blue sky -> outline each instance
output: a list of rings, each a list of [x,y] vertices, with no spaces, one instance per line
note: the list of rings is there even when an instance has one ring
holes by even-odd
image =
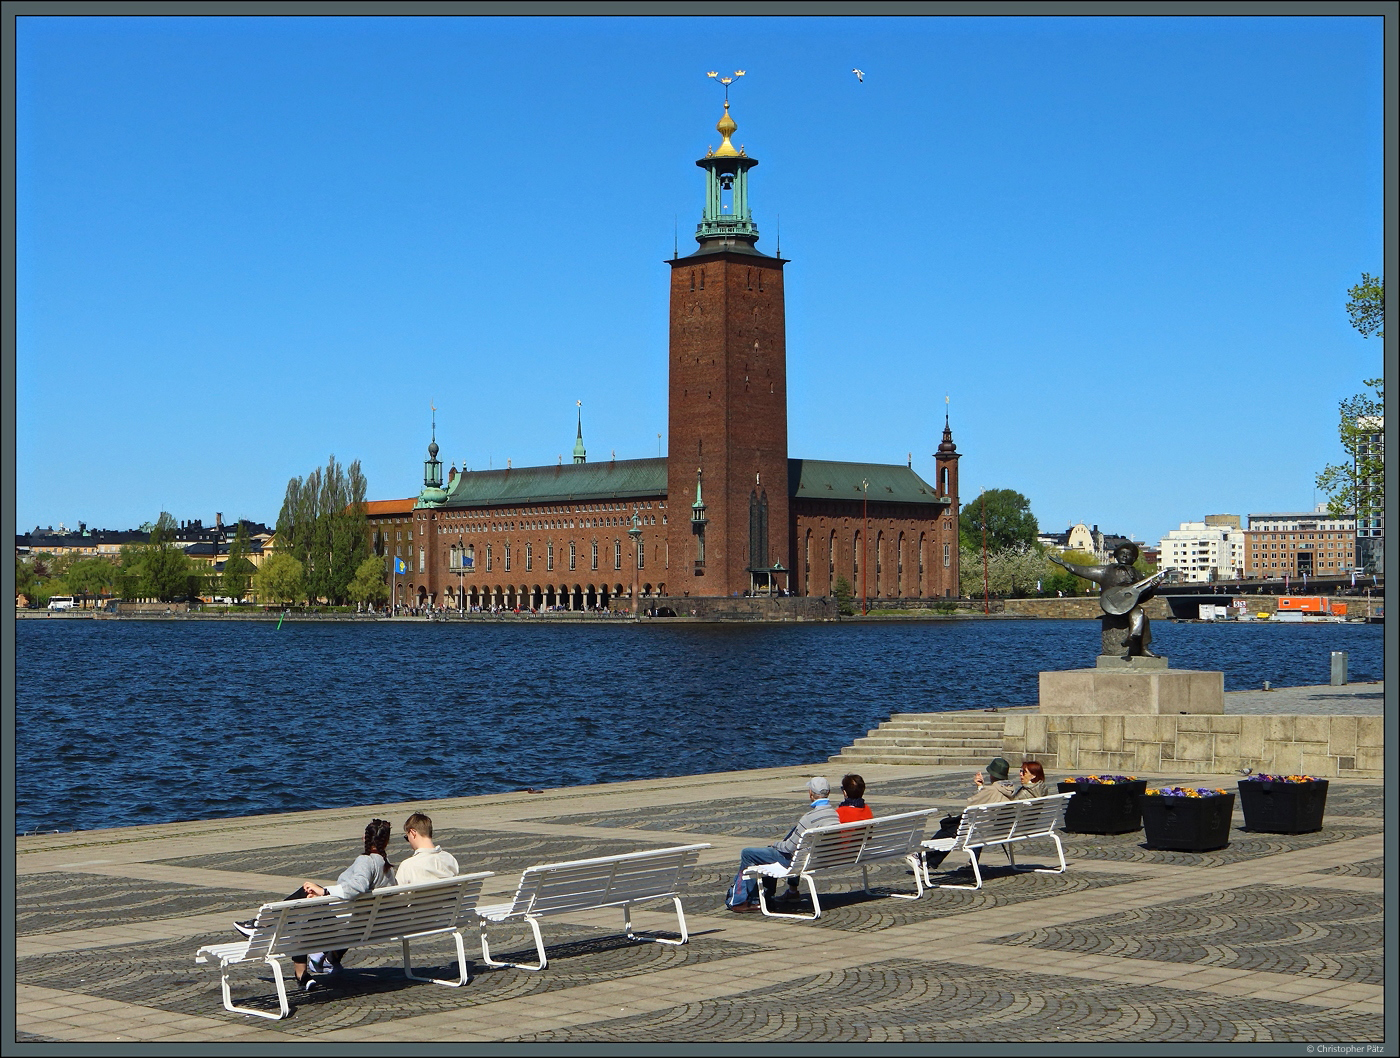
[[[157,516],[275,520],[287,479],[336,458],[362,460],[374,499],[416,494],[434,401],[444,462],[475,467],[552,463],[572,449],[575,401],[581,399],[590,458],[654,456],[666,430],[667,283],[674,230],[688,253],[703,200],[698,158],[713,144],[723,96],[704,71],[748,71],[732,93],[738,140],[760,161],[750,183],[761,248],[773,252],[779,216],[787,274],[790,452],[797,457],[904,462],[930,477],[948,394],[967,501],[983,486],[1023,491],[1045,530],[1083,520],[1149,540],[1202,514],[1310,508],[1315,471],[1338,458],[1335,405],[1381,369],[1381,347],[1348,327],[1345,289],[1382,266],[1382,55],[1380,18],[916,18],[906,19],[22,18],[18,28],[18,530],[55,524],[126,528]]]

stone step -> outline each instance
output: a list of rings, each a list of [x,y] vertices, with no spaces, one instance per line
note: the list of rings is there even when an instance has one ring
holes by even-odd
[[[853,753],[845,751],[829,758],[829,763],[846,764],[885,764],[927,766],[954,766],[972,768],[985,767],[986,761],[983,757],[972,757],[929,755],[904,755],[889,753]]]
[[[890,735],[883,732],[879,732],[873,735],[856,739],[852,746],[864,749],[892,746],[943,749],[979,753],[991,750],[999,751],[1003,740],[999,738],[978,739],[956,738],[927,738],[911,735]]]
[[[937,737],[963,737],[1000,738],[1004,733],[1004,725],[992,727],[927,727],[915,725],[893,724],[887,723],[869,731],[868,734],[881,733],[893,733]]]

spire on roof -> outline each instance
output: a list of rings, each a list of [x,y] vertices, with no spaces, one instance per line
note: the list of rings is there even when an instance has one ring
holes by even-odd
[[[581,464],[586,462],[586,451],[582,437],[581,422],[581,400],[576,402],[578,409],[578,420],[576,442],[573,451],[573,462],[576,464]]]

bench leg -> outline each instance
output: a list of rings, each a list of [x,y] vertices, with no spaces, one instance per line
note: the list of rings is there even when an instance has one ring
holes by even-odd
[[[806,882],[812,901],[814,911],[812,915],[777,912],[769,909],[766,900],[766,890],[761,884],[759,887],[760,906],[762,914],[768,917],[778,917],[794,919],[813,920],[820,918],[821,914],[821,909],[814,880],[810,874],[803,873],[799,876],[801,881]]]
[[[410,952],[410,943],[407,937],[401,939],[402,946],[404,973],[407,978],[416,981],[432,983],[453,987],[459,987],[470,982],[472,978],[465,952],[462,934],[459,929],[452,934],[457,949],[459,974],[459,980],[429,978],[417,976],[413,973]]]
[[[290,1007],[281,966],[274,957],[268,956],[264,960],[271,966],[278,994],[280,1011],[276,1014],[248,1007],[242,1007],[233,1003],[229,983],[229,963],[221,961],[221,987],[224,1008],[229,1011],[276,1020],[280,1020],[290,1015]]]
[[[890,891],[887,895],[896,898],[914,900],[920,899],[925,888],[921,871],[921,856],[916,853],[906,857],[906,861],[912,869],[916,885],[916,892],[912,894],[907,894]],[[869,889],[867,872],[866,879],[866,889]]]
[[[966,853],[969,857],[976,881],[975,885],[965,885],[949,883],[944,883],[937,886],[939,888],[953,888],[969,890],[977,890],[983,887],[983,880],[980,871],[980,866],[977,858],[972,849],[964,848],[962,851]]]
[[[525,920],[529,922],[533,930],[539,961],[537,965],[496,961],[490,958],[487,936],[487,922],[483,919],[480,924],[479,931],[484,964],[493,967],[509,967],[532,971],[542,971],[547,965],[547,959],[537,918],[527,916]]]
[[[1057,834],[1052,831],[1049,835],[1056,844],[1060,865],[1058,869],[1040,868],[1035,869],[1037,873],[1064,873],[1067,869],[1067,864],[1064,855],[1062,843]]]
[[[654,942],[675,945],[685,945],[688,941],[688,932],[680,897],[672,897],[679,923],[679,939],[670,939],[658,936],[644,936],[638,935],[633,932],[631,920],[631,903],[623,905],[624,923],[626,934],[629,940]]]

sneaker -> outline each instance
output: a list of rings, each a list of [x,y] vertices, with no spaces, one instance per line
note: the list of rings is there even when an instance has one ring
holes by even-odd
[[[322,975],[333,973],[338,969],[328,954],[324,953],[315,953],[308,957],[308,973]]]
[[[246,937],[251,938],[255,931],[256,923],[256,919],[248,919],[250,920],[235,921],[233,925],[236,931]]]
[[[308,971],[305,975],[297,979],[297,984],[301,987],[304,992],[311,992],[321,990],[324,986]]]
[[[729,906],[729,910],[736,913],[752,913],[762,911],[761,906],[757,903],[745,903],[741,904]]]

